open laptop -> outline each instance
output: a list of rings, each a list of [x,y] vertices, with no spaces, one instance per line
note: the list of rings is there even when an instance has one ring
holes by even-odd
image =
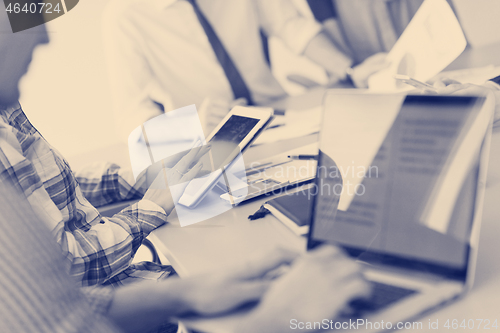
[[[315,184],[320,188],[313,200],[308,246],[312,248],[322,243],[332,243],[343,247],[366,266],[365,276],[374,286],[370,299],[354,300],[335,321],[342,325],[345,321],[362,319],[371,322],[373,327],[357,326],[356,331],[365,332],[387,330],[387,322],[396,325],[429,311],[440,307],[464,294],[473,284],[490,138],[492,110],[487,107],[488,101],[481,97],[419,96],[368,94],[357,91],[336,90],[327,93],[319,143],[320,153]],[[241,320],[251,309],[213,318],[195,318],[182,321],[192,328],[206,332],[237,332]],[[357,186],[360,195],[325,193],[326,183],[334,190],[340,184]],[[375,176],[367,178],[356,166],[364,167]],[[409,160],[417,152],[432,159]],[[432,161],[434,168],[400,168],[405,166],[429,166]],[[457,194],[452,196],[453,184],[460,184]],[[343,174],[341,179],[332,167],[332,162]],[[400,151],[413,153],[408,156],[400,155]],[[376,215],[377,208],[383,209],[383,214]],[[436,204],[447,209],[436,211]],[[384,328],[372,324],[385,322]],[[448,174],[455,180],[450,186]],[[374,170],[370,166],[378,167],[378,175]],[[448,214],[450,218],[440,218]],[[406,136],[413,133],[416,137]]]
[[[322,243],[332,243],[342,247],[366,267],[365,276],[373,285],[373,295],[368,299],[354,300],[336,321],[341,329],[344,322],[357,321],[356,332],[370,332],[409,327],[396,327],[398,322],[403,322],[441,306],[461,296],[472,286],[475,270],[477,244],[480,225],[491,128],[492,111],[484,97],[379,95],[340,91],[330,91],[325,98],[325,109],[320,136],[318,168],[315,183],[319,192],[314,198],[308,245],[310,249]],[[428,329],[426,321],[423,327],[411,327]],[[382,319],[387,325],[381,327]]]

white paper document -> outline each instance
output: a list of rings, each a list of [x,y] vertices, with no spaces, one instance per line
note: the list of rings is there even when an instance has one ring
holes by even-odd
[[[368,81],[370,89],[381,91],[409,90],[409,86],[394,79],[394,75],[399,74],[406,75],[424,82],[430,79],[440,72],[461,54],[467,45],[466,40],[460,25],[452,9],[445,0],[426,0],[421,6],[403,33],[389,53],[387,57],[390,66],[371,76]]]
[[[320,141],[324,146],[320,145],[320,150],[327,154],[331,152],[331,156],[337,165],[346,190],[342,191],[338,208],[340,210],[347,210],[356,194],[354,190],[364,179],[376,154],[379,150],[402,105],[405,95],[373,95],[346,91],[346,94],[332,94],[327,97],[329,105],[335,105],[333,109],[325,110],[324,122],[332,125],[328,131],[322,131]],[[351,138],[346,142],[338,138]]]
[[[456,143],[433,189],[421,218],[421,223],[431,229],[446,234],[448,230],[452,215],[458,196],[466,178],[470,172],[475,161],[474,156],[478,153],[478,149],[484,139],[489,123],[492,114],[488,112],[482,112],[478,115],[473,113],[462,130]]]
[[[278,116],[273,122],[270,127],[263,132],[254,142],[253,145],[257,145],[274,142],[308,135],[319,132],[320,122],[321,118],[322,106],[318,106],[307,110],[287,110],[284,116]]]

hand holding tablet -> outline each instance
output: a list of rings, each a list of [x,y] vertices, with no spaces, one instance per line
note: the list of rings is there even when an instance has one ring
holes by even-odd
[[[156,176],[146,192],[143,199],[149,200],[157,204],[162,207],[167,215],[171,212],[178,201],[184,190],[190,181],[200,174],[203,167],[203,162],[199,160],[210,151],[210,146],[206,145],[193,148],[172,166],[166,165],[171,161],[167,158],[154,164],[161,166],[156,174]]]
[[[223,174],[260,133],[270,124],[273,118],[273,110],[270,108],[247,107],[237,106],[232,109],[210,135],[206,141],[211,147],[210,152],[202,158],[203,167],[203,171],[209,174],[203,177],[192,180],[186,188],[184,194],[180,197],[179,202],[182,205],[190,208],[194,208],[214,186]]]

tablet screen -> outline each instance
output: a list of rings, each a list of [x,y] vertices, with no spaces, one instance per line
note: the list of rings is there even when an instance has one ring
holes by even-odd
[[[223,164],[231,154],[234,154],[236,150],[240,152],[239,145],[258,123],[260,119],[244,117],[237,115],[232,115],[228,120],[212,138],[209,142],[211,146],[211,150],[205,157],[203,161],[204,165],[203,169],[209,171],[214,171],[224,166]]]
[[[239,145],[255,127],[259,123],[260,119],[256,118],[252,118],[236,115],[232,115],[209,141],[211,148],[209,153],[204,156],[201,160],[203,163],[203,173],[208,174],[217,170],[228,164],[230,156],[237,156],[241,151]],[[186,194],[195,196],[201,185],[197,182],[197,186],[188,186],[185,191]]]

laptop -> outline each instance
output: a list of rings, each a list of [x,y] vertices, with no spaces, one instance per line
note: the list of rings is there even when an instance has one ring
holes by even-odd
[[[389,94],[372,94],[357,90],[332,90],[325,95],[323,119],[320,134],[318,166],[314,184],[319,190],[314,192],[307,248],[311,249],[323,243],[332,243],[342,247],[365,267],[364,275],[374,288],[370,298],[353,300],[334,321],[334,331],[341,331],[346,322],[353,321],[357,324],[355,332],[372,332],[388,330],[388,323],[396,325],[443,306],[465,294],[473,284],[491,131],[492,109],[487,107],[488,101],[482,97],[412,96]],[[245,309],[221,317],[182,319],[190,328],[207,332],[237,332],[241,321],[252,309]],[[346,187],[346,192],[339,191],[339,187]],[[418,330],[429,327],[411,327]],[[376,326],[383,321],[384,327]],[[325,192],[329,186],[331,193]]]
[[[356,321],[356,332],[374,332],[407,327],[395,327],[398,322],[405,322],[422,314],[439,308],[465,294],[473,284],[491,130],[492,111],[484,97],[387,95],[335,90],[327,93],[320,137],[318,166],[315,184],[318,190],[313,200],[308,245],[309,250],[325,242],[343,247],[348,254],[365,266],[364,275],[373,286],[371,298],[354,300],[334,321],[336,330],[351,327],[342,323]],[[423,326],[410,328],[429,329],[426,321]]]

